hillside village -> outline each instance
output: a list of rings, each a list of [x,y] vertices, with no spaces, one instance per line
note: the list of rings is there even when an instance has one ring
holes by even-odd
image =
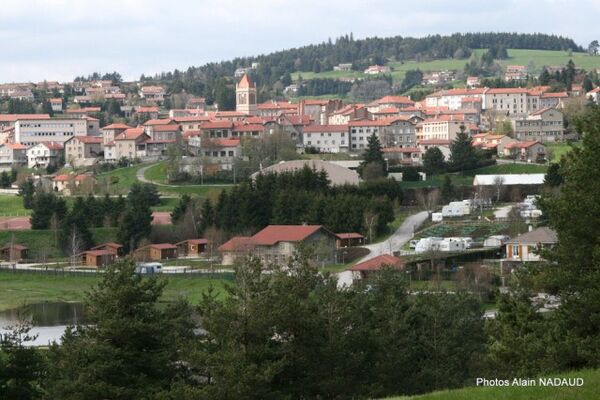
[[[571,259],[564,246],[578,246],[575,236],[587,234],[569,219],[571,205],[584,228],[598,220],[595,202],[576,194],[595,190],[596,171],[583,172],[595,160],[594,135],[600,113],[600,45],[584,49],[565,37],[526,34],[535,44],[522,49],[490,42],[484,34],[458,34],[450,37],[425,38],[429,51],[384,45],[398,54],[391,58],[373,53],[351,61],[332,51],[357,46],[351,35],[326,44],[206,66],[125,82],[117,72],[78,77],[70,82],[0,83],[0,277],[12,288],[0,295],[0,322],[4,311],[21,310],[22,304],[71,303],[92,300],[91,332],[108,316],[127,314],[129,305],[152,308],[151,321],[130,329],[146,329],[159,320],[161,327],[139,337],[161,337],[147,348],[168,347],[169,397],[196,398],[263,398],[371,398],[470,386],[475,374],[538,374],[597,366],[595,347],[582,339],[582,348],[560,347],[553,332],[566,332],[569,318],[555,326],[559,308],[575,301],[554,281],[546,282],[549,266],[568,264],[569,284],[577,282],[576,262],[590,262],[582,252]],[[570,59],[563,65],[519,65],[508,56],[515,50],[559,52]],[[41,347],[53,340],[77,340],[84,330],[63,336],[62,319],[59,332],[25,339]],[[314,51],[314,63],[298,57],[289,70],[273,72],[273,60],[303,53]],[[55,357],[73,357],[86,372],[88,354],[71,355],[69,346],[56,345],[47,350]],[[409,69],[427,55],[426,64],[457,59],[465,68]],[[401,364],[403,377],[377,379]],[[219,69],[197,81],[181,77]],[[36,279],[39,291],[19,288]],[[317,56],[324,48],[333,52],[323,60]],[[571,60],[586,57],[586,69]],[[286,359],[289,366],[273,365],[273,360]],[[265,374],[264,382],[254,382],[259,370]],[[68,390],[50,385],[49,394]],[[85,382],[72,385],[88,394]],[[0,325],[0,339],[11,334]],[[202,325],[189,322],[200,314]],[[544,345],[552,356],[541,356]]]

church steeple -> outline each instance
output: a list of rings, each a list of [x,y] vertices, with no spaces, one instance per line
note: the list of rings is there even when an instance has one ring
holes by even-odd
[[[236,85],[236,111],[241,112],[248,114],[256,114],[256,85],[252,81],[248,75],[249,74],[244,74],[241,80]]]

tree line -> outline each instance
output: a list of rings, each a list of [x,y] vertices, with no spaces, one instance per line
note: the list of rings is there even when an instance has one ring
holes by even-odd
[[[223,231],[227,237],[240,234],[251,234],[270,224],[320,224],[335,232],[360,232],[378,234],[386,232],[388,223],[394,219],[394,205],[402,200],[402,192],[396,181],[383,179],[364,183],[358,186],[331,186],[325,170],[317,171],[305,166],[302,170],[273,174],[260,174],[253,180],[241,183],[229,190],[223,190],[216,201],[205,200],[200,202],[194,202],[188,197],[183,197],[172,215],[173,222],[177,223],[182,220],[195,221],[199,234],[213,227]]]
[[[206,97],[209,104],[213,103],[222,78],[232,77],[237,68],[248,67],[255,62],[259,63],[258,67],[250,73],[259,90],[259,99],[261,89],[268,91],[277,82],[286,80],[292,72],[323,71],[330,70],[339,63],[354,63],[359,70],[370,63],[384,63],[391,58],[400,61],[414,59],[465,58],[471,55],[470,49],[487,48],[512,48],[527,49],[584,51],[571,39],[556,35],[504,33],[457,33],[449,36],[433,35],[421,38],[401,37],[354,39],[352,34],[318,44],[285,50],[255,57],[243,57],[217,63],[209,63],[199,67],[190,67],[184,71],[178,70],[140,77],[140,81],[148,83],[152,82],[165,85],[170,93],[178,93],[184,90],[189,93]]]
[[[55,192],[36,187],[32,181],[27,180],[21,184],[19,193],[23,199],[24,208],[31,209],[30,223],[33,230],[46,230],[50,229],[56,231],[56,245],[67,256],[73,256],[95,245],[91,228],[112,227],[118,228],[117,237],[127,251],[135,249],[142,240],[150,236],[151,231],[152,215],[151,207],[160,204],[160,197],[155,185],[138,183],[132,185],[126,198],[120,195],[115,198],[106,195],[101,198],[97,198],[90,194],[86,197],[75,197],[70,206],[64,197],[58,196]]]

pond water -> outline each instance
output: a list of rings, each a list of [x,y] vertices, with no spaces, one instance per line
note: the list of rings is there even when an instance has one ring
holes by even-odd
[[[30,334],[38,336],[35,340],[27,343],[27,345],[42,346],[47,345],[54,341],[59,342],[62,335],[67,326],[70,325],[86,323],[85,309],[83,303],[55,302],[46,302],[42,303],[35,303],[23,306],[15,309],[0,311],[0,334],[6,333],[9,326],[14,325],[20,321],[28,321],[32,326]]]

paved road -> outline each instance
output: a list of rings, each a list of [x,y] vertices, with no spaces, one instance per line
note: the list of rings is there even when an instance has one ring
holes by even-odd
[[[391,254],[396,251],[399,251],[413,236],[413,232],[427,219],[429,215],[427,211],[423,211],[407,217],[398,229],[386,240],[382,242],[372,244],[364,246],[370,250],[369,254],[359,261],[362,262],[383,254]]]
[[[513,207],[513,205],[506,205],[508,206],[501,207],[495,210],[494,213],[494,217],[497,219],[504,219],[508,218],[509,214]]]

